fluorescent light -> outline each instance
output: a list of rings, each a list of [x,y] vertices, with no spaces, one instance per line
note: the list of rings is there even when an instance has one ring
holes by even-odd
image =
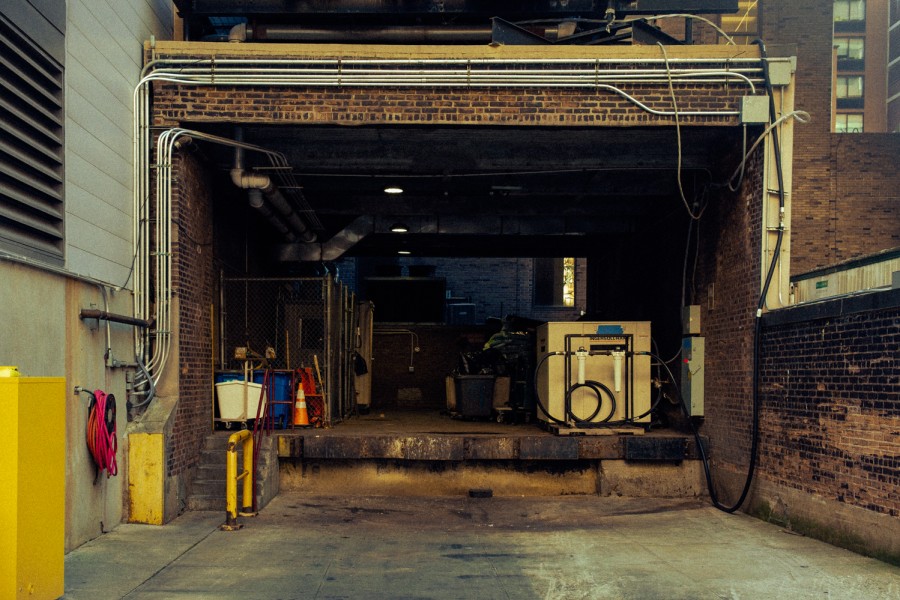
[[[384,187],[384,192],[388,194],[401,194],[405,191],[403,189],[397,186],[389,186],[385,188]]]
[[[390,231],[394,233],[406,233],[410,230],[405,224],[397,222],[391,226]]]
[[[411,253],[411,251],[407,250],[398,250],[398,254],[401,255],[410,255]]]

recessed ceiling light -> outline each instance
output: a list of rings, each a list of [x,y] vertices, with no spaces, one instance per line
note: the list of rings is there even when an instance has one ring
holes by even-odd
[[[405,224],[397,222],[391,226],[390,231],[394,233],[406,233],[410,230]]]
[[[405,191],[403,189],[397,186],[389,186],[385,188],[384,187],[384,192],[388,194],[401,194]]]
[[[411,251],[407,250],[398,250],[398,254],[401,255],[410,255],[411,253]]]

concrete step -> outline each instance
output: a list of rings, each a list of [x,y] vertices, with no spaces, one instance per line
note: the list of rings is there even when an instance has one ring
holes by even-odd
[[[221,510],[224,514],[226,505],[223,497],[219,495],[208,495],[192,494],[187,500],[187,510],[194,511],[217,511]]]
[[[204,447],[200,454],[200,462],[191,485],[191,492],[186,501],[188,510],[224,510],[226,502],[226,471],[227,455],[226,448],[230,431],[209,434],[204,441]],[[275,448],[274,438],[269,437],[263,439],[257,459],[257,479],[255,483],[255,490],[258,506],[263,507],[279,492],[279,468]],[[238,469],[243,468],[243,453],[239,445],[238,453]],[[243,483],[238,483],[239,493]]]
[[[226,482],[224,479],[220,480],[195,479],[192,484],[192,495],[209,496],[217,496],[224,503],[225,497]],[[239,483],[239,495],[241,488]]]

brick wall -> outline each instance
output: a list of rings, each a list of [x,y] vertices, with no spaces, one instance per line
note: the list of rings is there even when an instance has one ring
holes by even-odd
[[[812,122],[795,127],[793,195],[792,200],[792,273],[800,273],[900,245],[900,172],[896,167],[900,149],[900,136],[888,134],[831,134],[831,92],[832,0],[807,0],[803,2],[767,2],[762,12],[764,37],[769,44],[795,44],[798,62],[795,107],[811,113]]]
[[[762,341],[763,357],[760,374],[762,402],[760,476],[782,486],[815,495],[828,500],[895,517],[900,516],[900,362],[896,348],[900,347],[900,290],[776,312],[766,317]]]
[[[752,412],[752,346],[755,312],[759,294],[760,268],[759,261],[762,185],[762,152],[758,151],[748,163],[743,186],[738,195],[721,192],[710,200],[701,233],[695,302],[701,306],[702,331],[706,339],[706,367],[705,419],[701,432],[709,436],[712,461],[718,467],[735,473],[747,465],[751,439],[749,434]],[[729,494],[722,491],[722,501],[729,501]]]
[[[449,90],[440,88],[390,89],[348,89],[280,87],[272,86],[259,91],[228,87],[182,87],[172,84],[157,84],[154,88],[154,112],[156,125],[192,122],[232,120],[249,123],[334,124],[457,124],[567,126],[601,125],[624,126],[675,123],[671,117],[660,117],[645,112],[620,96],[608,92],[574,89],[497,89]],[[743,86],[679,85],[676,80],[675,87],[680,110],[686,112],[693,110],[720,111],[733,110],[746,90]],[[671,99],[667,85],[624,85],[620,87],[652,108],[664,111],[671,110]],[[734,124],[734,117],[685,116],[680,117],[682,125],[699,124]]]
[[[214,297],[213,242],[212,210],[213,184],[204,166],[191,155],[182,153],[175,158],[173,193],[173,251],[174,257],[172,286],[178,309],[176,324],[179,362],[166,367],[179,372],[178,402],[173,425],[173,434],[167,441],[167,475],[175,476],[196,464],[204,436],[209,432],[211,423],[212,355],[211,317],[210,312]]]
[[[378,326],[373,340],[372,383],[372,410],[387,408],[408,408],[441,410],[447,407],[443,376],[458,366],[460,352],[480,350],[489,337],[485,327],[412,326],[402,329],[414,333],[415,337],[407,333],[385,333],[389,330],[395,332],[401,330]],[[418,345],[420,352],[412,354],[413,372],[409,370],[411,359],[411,343]]]

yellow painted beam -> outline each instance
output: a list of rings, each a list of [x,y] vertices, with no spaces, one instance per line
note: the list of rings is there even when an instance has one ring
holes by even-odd
[[[466,46],[314,44],[271,43],[245,43],[233,44],[205,42],[157,41],[152,45],[145,42],[145,50],[158,56],[173,57],[181,56],[249,59],[272,57],[285,57],[315,59],[345,58],[376,59],[493,59],[506,60],[529,59],[660,59],[660,50],[656,45],[642,46]],[[670,58],[760,58],[759,46],[727,45],[685,45],[666,47]]]
[[[129,438],[128,482],[129,492],[129,522],[162,525],[164,521],[164,495],[165,483],[164,436],[160,433],[131,433]]]
[[[3,408],[4,427],[0,436],[0,455],[3,459],[0,475],[0,592],[0,598],[56,599],[64,593],[66,442],[66,384],[64,378],[36,378],[2,377],[0,381],[0,404]]]

